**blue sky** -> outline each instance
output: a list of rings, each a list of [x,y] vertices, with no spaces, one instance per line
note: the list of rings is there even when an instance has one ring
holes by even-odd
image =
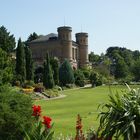
[[[43,34],[45,35],[51,33],[57,33],[57,27],[64,26],[64,18],[66,26],[71,26],[73,31],[72,33],[73,37],[73,40],[75,40],[75,33],[83,31],[89,33],[89,52],[92,51],[98,54],[105,53],[106,49],[111,46],[116,46],[125,47],[132,50],[140,50],[140,0],[0,0],[0,26],[3,25],[16,37],[16,41],[20,36],[24,40],[26,40],[30,33],[36,32],[38,34]]]

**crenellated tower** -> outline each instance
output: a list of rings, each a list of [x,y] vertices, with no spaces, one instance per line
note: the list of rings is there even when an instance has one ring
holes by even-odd
[[[79,67],[82,67],[87,66],[88,62],[88,33],[84,33],[83,32],[79,33],[76,33],[76,42],[79,46]]]
[[[70,62],[72,59],[72,35],[71,37],[72,28],[67,26],[62,26],[64,27],[60,27],[57,29],[58,33],[58,39],[59,39],[62,46],[63,46],[62,49],[62,57],[63,59],[67,58]]]

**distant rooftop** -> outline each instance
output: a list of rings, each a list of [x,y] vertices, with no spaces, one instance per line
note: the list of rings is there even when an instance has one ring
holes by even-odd
[[[51,40],[56,39],[57,39],[58,35],[54,33],[50,33],[50,34],[43,36],[43,35],[36,39],[30,42],[33,43],[39,42],[43,42],[53,39]]]

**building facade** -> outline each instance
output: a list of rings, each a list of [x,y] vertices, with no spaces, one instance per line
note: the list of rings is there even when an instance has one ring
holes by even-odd
[[[47,51],[51,57],[57,57],[61,63],[66,59],[68,59],[70,62],[73,68],[77,68],[86,66],[87,64],[88,66],[88,33],[82,33],[84,32],[78,33],[76,33],[75,38],[76,36],[76,41],[73,41],[72,38],[72,28],[67,26],[62,26],[64,27],[58,27],[57,30],[58,34],[56,34],[52,33],[45,36],[41,36],[40,38],[34,40],[29,43],[29,47],[31,48],[33,58],[36,64],[39,65],[43,64]]]

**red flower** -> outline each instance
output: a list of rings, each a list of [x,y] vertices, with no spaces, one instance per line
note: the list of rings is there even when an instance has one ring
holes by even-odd
[[[51,123],[52,119],[50,117],[44,116],[43,117],[44,120],[43,123],[46,127],[46,128],[50,128],[51,127]]]
[[[79,131],[82,127],[81,123],[80,125],[79,123],[77,126],[76,124],[76,129],[79,129]]]
[[[37,117],[41,116],[41,106],[37,105],[39,106],[33,105],[35,106],[32,106],[33,114],[31,115]]]

